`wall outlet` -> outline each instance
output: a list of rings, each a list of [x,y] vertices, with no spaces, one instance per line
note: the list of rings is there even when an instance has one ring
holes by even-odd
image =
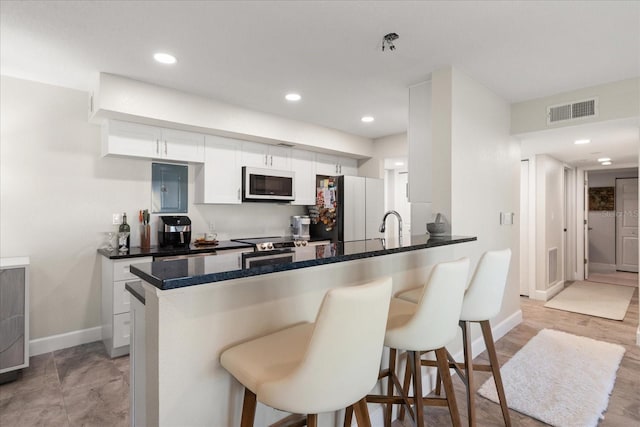
[[[121,214],[117,213],[113,213],[115,214],[112,214],[112,223],[113,225],[117,225],[121,224]]]

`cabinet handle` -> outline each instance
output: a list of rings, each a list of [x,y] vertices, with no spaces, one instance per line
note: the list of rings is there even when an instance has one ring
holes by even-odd
[[[271,154],[270,159],[270,166],[273,166],[273,157]]]
[[[157,138],[156,143],[156,154],[160,154],[159,144],[159,140]]]
[[[340,163],[339,167],[339,171],[342,175],[342,166]]]
[[[264,162],[265,166],[268,165],[268,156],[269,155],[265,154],[265,160]]]
[[[165,139],[164,144],[165,148],[164,152],[165,150],[165,155],[166,155],[168,154],[167,149],[167,142]]]
[[[338,166],[336,163],[335,168],[335,172],[338,173]]]

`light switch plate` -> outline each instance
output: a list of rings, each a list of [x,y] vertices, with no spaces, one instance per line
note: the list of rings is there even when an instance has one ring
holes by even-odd
[[[501,212],[500,215],[500,224],[503,225],[513,225],[514,213],[508,212]]]
[[[112,223],[113,225],[117,225],[121,224],[121,220],[120,215],[119,213],[115,213],[113,214],[112,215]]]

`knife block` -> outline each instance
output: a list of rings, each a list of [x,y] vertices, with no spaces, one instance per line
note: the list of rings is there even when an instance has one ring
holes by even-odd
[[[148,224],[146,225],[142,225],[141,228],[140,245],[141,249],[150,249],[151,231],[150,225]]]

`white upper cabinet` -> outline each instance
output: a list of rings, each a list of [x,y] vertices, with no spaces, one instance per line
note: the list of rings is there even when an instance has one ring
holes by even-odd
[[[204,145],[205,139],[204,135],[196,133],[170,129],[162,129],[162,137],[161,144],[164,143],[164,150],[161,154],[162,158],[174,160],[198,163],[204,162]]]
[[[237,204],[241,203],[241,166],[240,162],[241,156],[241,142],[233,139],[215,136],[206,136],[204,155],[205,159],[204,164],[196,168],[195,189],[195,203],[228,204]]]
[[[204,135],[195,133],[114,120],[109,120],[103,125],[102,146],[102,155],[116,155],[200,163],[204,162]]]
[[[314,164],[314,153],[302,150],[291,149],[291,165],[295,175],[295,200],[291,203],[294,205],[315,205],[315,189],[316,185],[315,181]]]
[[[354,176],[358,176],[357,165],[357,160],[349,158],[320,153],[316,153],[316,175],[336,176],[343,175]]]
[[[262,168],[268,168],[280,170],[291,170],[291,149],[284,147],[275,146],[251,142],[242,142],[242,166],[246,166]]]

